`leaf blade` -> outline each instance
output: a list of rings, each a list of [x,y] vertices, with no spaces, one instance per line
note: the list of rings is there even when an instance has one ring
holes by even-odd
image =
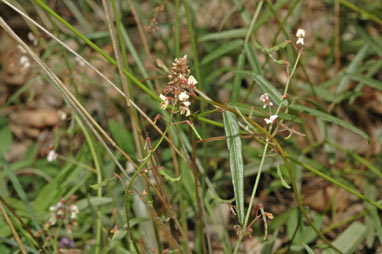
[[[239,128],[236,116],[232,112],[226,111],[223,114],[223,118],[224,126],[227,138],[227,143],[230,159],[230,167],[232,179],[234,190],[235,200],[237,208],[239,222],[242,226],[244,219],[244,170],[242,154],[242,145],[240,137]]]

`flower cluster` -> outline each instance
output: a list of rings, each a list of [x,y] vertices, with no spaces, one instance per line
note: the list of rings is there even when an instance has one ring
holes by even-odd
[[[267,93],[265,93],[261,95],[260,99],[263,103],[263,108],[270,107],[274,104],[269,100],[269,94]],[[273,122],[279,117],[276,115],[271,115],[269,118],[265,118],[264,120],[266,124],[273,124]]]
[[[76,225],[77,223],[76,221],[78,213],[79,213],[79,209],[77,205],[75,205],[77,198],[76,196],[72,195],[68,200],[64,198],[61,199],[56,205],[48,207],[51,212],[50,220],[46,223],[45,228],[48,228],[57,224],[58,223],[66,223]],[[70,222],[72,223],[67,223]]]
[[[305,30],[301,29],[298,29],[297,34],[296,32],[296,36],[298,39],[296,43],[298,45],[300,44],[302,47],[304,44]]]
[[[165,111],[170,103],[176,106],[177,103],[179,103],[179,113],[188,116],[192,115],[189,106],[190,108],[191,102],[189,101],[190,95],[194,95],[193,90],[194,86],[198,83],[196,79],[191,75],[187,63],[187,54],[183,58],[176,58],[171,68],[171,74],[168,76],[169,80],[168,85],[164,89],[162,94],[160,94],[161,104],[161,108]]]

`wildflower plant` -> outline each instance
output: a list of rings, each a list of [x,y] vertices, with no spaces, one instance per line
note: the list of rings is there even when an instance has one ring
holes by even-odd
[[[191,107],[190,95],[194,95],[193,89],[198,82],[196,80],[190,73],[188,66],[187,55],[186,55],[181,58],[176,58],[172,65],[170,69],[171,72],[168,76],[169,81],[167,85],[163,90],[163,94],[159,94],[161,101],[161,109],[166,110],[169,104],[179,107],[179,110],[174,113],[179,113],[187,117],[191,115],[190,105]]]
[[[352,109],[341,108],[344,101],[357,101],[364,88],[376,87],[380,65],[371,53],[379,37],[365,40],[366,29],[355,27],[364,33],[358,40],[369,44],[356,43],[342,52],[337,47],[324,62],[337,61],[336,66],[353,61],[345,72],[338,69],[340,83],[316,84],[311,57],[322,61],[322,55],[313,55],[309,44],[320,43],[326,47],[332,45],[315,34],[314,40],[301,28],[293,26],[289,14],[301,12],[298,4],[283,3],[282,10],[292,7],[284,19],[270,22],[281,9],[270,1],[257,1],[254,10],[249,2],[220,1],[218,7],[202,8],[215,2],[163,1],[159,4],[148,1],[64,1],[59,5],[49,5],[40,0],[34,0],[27,13],[11,1],[1,0],[0,7],[7,6],[27,20],[33,32],[20,37],[0,16],[0,26],[20,45],[13,50],[21,57],[14,57],[18,70],[31,72],[41,79],[24,86],[11,96],[1,97],[6,115],[15,108],[32,108],[42,103],[28,104],[39,92],[24,96],[34,84],[55,85],[55,96],[48,96],[57,111],[57,125],[43,129],[29,128],[30,133],[37,133],[39,144],[30,148],[22,162],[9,166],[2,152],[7,149],[8,122],[0,120],[0,161],[1,169],[5,169],[0,182],[5,182],[0,194],[0,209],[10,230],[1,233],[0,249],[26,253],[24,246],[38,253],[71,253],[76,248],[91,253],[247,253],[252,242],[267,240],[261,252],[270,252],[269,245],[282,248],[278,252],[314,253],[313,249],[350,253],[365,239],[365,226],[372,237],[368,235],[365,245],[370,250],[376,250],[377,232],[382,232],[379,221],[377,210],[381,210],[378,178],[382,175],[375,166],[377,159],[370,153],[366,164],[362,156],[337,144],[330,131],[331,125],[336,124],[368,140],[366,133],[338,117]],[[355,222],[352,237],[345,247],[339,246],[337,241],[348,237],[348,232],[337,238],[336,233],[342,230],[333,216],[307,209],[308,199],[304,192],[307,176],[327,180],[331,186],[320,191],[341,189],[355,196],[367,210],[354,216],[352,221],[365,216],[366,223]],[[214,25],[210,23],[209,13],[216,19],[225,9],[227,3],[234,15],[225,15]],[[334,43],[348,44],[338,28]],[[318,75],[321,80],[338,75],[328,71]],[[19,142],[22,136],[14,122],[11,128]],[[311,28],[311,19],[304,21],[302,13],[297,22]],[[359,52],[347,59],[345,54],[360,46]],[[335,149],[340,149],[345,159],[335,159]],[[53,149],[46,154],[46,144],[60,149],[60,155]],[[360,10],[364,18],[376,19],[373,14]],[[350,184],[354,171],[360,183]],[[16,194],[20,197],[23,207],[13,201]],[[329,200],[325,209],[336,209]],[[337,239],[332,244],[326,233]],[[169,69],[162,63],[172,61]],[[204,24],[195,31],[194,24]],[[364,61],[368,63],[364,68],[359,64]],[[8,212],[15,215],[9,220]],[[160,69],[153,68],[155,61]],[[176,123],[188,123],[188,127]]]

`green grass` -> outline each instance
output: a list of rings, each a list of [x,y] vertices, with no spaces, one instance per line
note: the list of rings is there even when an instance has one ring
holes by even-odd
[[[66,239],[75,245],[64,248],[90,253],[248,253],[247,247],[253,240],[258,242],[262,253],[334,253],[375,252],[381,244],[380,212],[382,208],[381,178],[382,168],[380,124],[382,77],[380,24],[382,19],[382,1],[275,1],[180,1],[120,1],[66,0],[55,4],[41,0],[21,1],[0,0],[1,36],[7,37],[22,48],[0,49],[0,57],[5,62],[0,69],[0,78],[4,88],[0,93],[0,197],[2,216],[8,219],[0,221],[0,253],[61,253],[59,244]],[[27,122],[21,125],[14,116],[26,109],[35,110],[38,100],[51,95],[48,86],[54,87],[54,98],[43,106],[67,113],[66,119],[36,127]],[[199,82],[190,88],[186,79],[168,87],[168,75],[175,72],[172,63],[185,55],[190,73]],[[11,67],[26,77],[21,86],[14,90],[7,76]],[[305,29],[304,45],[296,45],[297,28]],[[52,147],[58,154],[58,160],[48,162],[45,156]],[[68,204],[62,215],[50,208],[60,203]],[[272,106],[264,107],[259,97],[267,92]],[[71,214],[68,199],[80,209],[77,218]],[[160,93],[172,98],[164,110]],[[38,44],[26,40],[29,30],[38,39]],[[25,146],[25,152],[15,156],[16,145]],[[31,67],[22,67],[21,57],[27,57]],[[189,98],[180,100],[179,91],[188,92]],[[264,121],[277,114],[276,122],[268,124]],[[52,216],[57,216],[57,223],[52,225]]]

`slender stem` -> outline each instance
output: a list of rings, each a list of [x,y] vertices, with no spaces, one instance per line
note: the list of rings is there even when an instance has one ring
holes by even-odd
[[[0,209],[7,223],[10,228],[15,239],[18,244],[20,249],[23,254],[25,254],[27,253],[21,241],[19,236],[16,231],[9,217],[8,216],[6,211],[1,202],[0,203]]]
[[[175,32],[175,54],[177,58],[180,57],[180,0],[176,0],[175,3],[176,15]]]
[[[101,161],[100,156],[95,145],[94,140],[93,138],[85,127],[85,126],[77,115],[76,114],[75,118],[81,129],[86,139],[92,155],[97,173],[97,184],[100,184],[102,181],[102,165]],[[102,230],[102,223],[101,219],[102,217],[102,213],[101,206],[98,206],[97,211],[96,232],[96,246],[95,253],[98,254],[101,252]],[[102,198],[102,187],[101,187],[97,189],[97,196],[98,198]]]
[[[238,253],[238,249],[243,238],[246,232],[246,229],[250,215],[252,208],[254,199],[257,189],[260,178],[261,173],[264,163],[266,155],[267,150],[269,145],[269,138],[267,138],[266,143],[264,147],[263,153],[260,164],[257,174],[254,186],[252,192],[250,201],[249,205],[245,219],[242,229],[242,231],[237,242],[236,243],[234,251],[234,254]]]
[[[190,135],[192,146],[192,169],[194,177],[195,191],[197,207],[198,214],[200,226],[200,235],[202,243],[202,249],[204,254],[208,253],[207,252],[204,231],[203,215],[201,207],[201,202],[199,194],[199,187],[197,171],[196,164],[196,159],[195,140],[193,135],[193,131],[190,126]]]

